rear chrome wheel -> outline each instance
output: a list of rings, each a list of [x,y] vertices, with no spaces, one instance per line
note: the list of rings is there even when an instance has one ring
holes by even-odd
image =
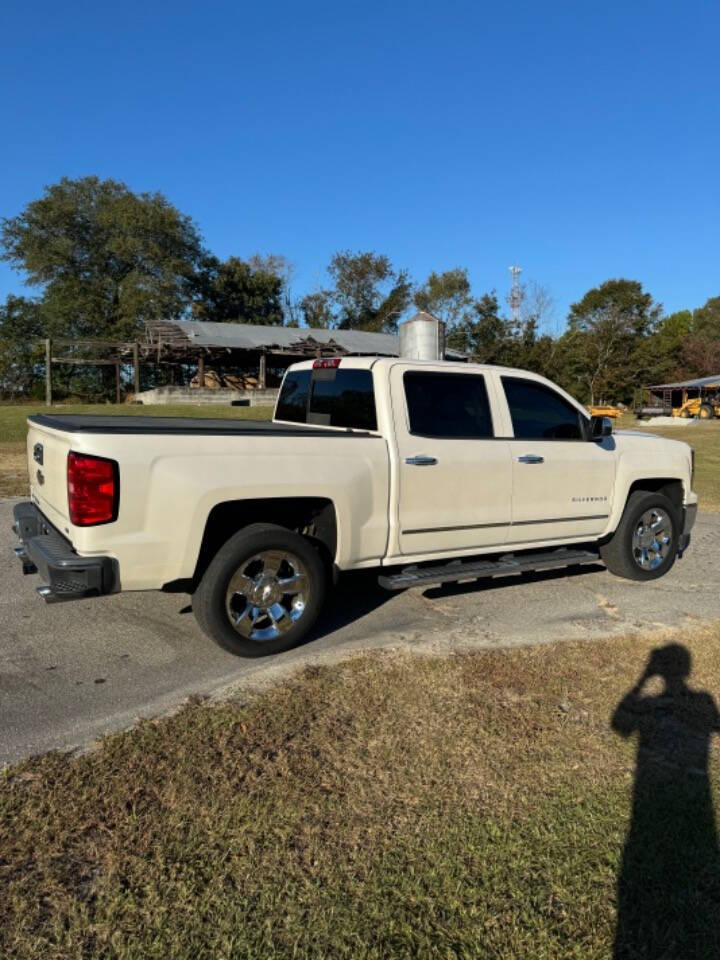
[[[654,507],[644,512],[635,526],[632,539],[632,551],[635,562],[642,570],[651,571],[658,569],[665,563],[672,544],[673,527],[671,519],[665,511],[659,507]]]
[[[275,524],[253,524],[231,536],[209,563],[193,595],[193,611],[202,630],[226,650],[239,656],[258,657],[279,653],[300,643],[310,632],[323,606],[328,584],[328,569],[316,546],[306,537]]]
[[[307,569],[299,558],[290,552],[273,550],[267,550],[256,554],[243,562],[228,584],[225,601],[226,609],[231,625],[241,636],[256,642],[264,642],[276,639],[284,634],[304,616],[308,604],[310,581]]]

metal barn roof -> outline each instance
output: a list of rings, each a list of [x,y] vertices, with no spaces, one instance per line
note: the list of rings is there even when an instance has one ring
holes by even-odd
[[[176,321],[162,325],[175,327],[191,344],[199,347],[246,350],[278,350],[291,353],[294,347],[300,347],[299,352],[307,352],[307,346],[313,343],[336,345],[348,353],[358,355],[399,356],[399,336],[372,332],[259,325],[229,322],[225,323],[201,321]],[[459,351],[447,349],[446,356],[463,361],[467,357]]]
[[[367,352],[388,355],[397,354],[398,337],[389,334],[292,327],[197,321],[179,321],[175,324],[192,342],[200,346],[212,346],[251,350],[276,347],[287,350],[299,341],[311,339],[319,343],[334,342],[350,352],[358,353]]]
[[[720,385],[720,372],[718,374],[706,377],[677,382],[655,385],[648,387],[652,390],[669,389],[696,388],[707,386]]]

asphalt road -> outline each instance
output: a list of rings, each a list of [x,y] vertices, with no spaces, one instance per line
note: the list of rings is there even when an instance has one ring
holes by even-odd
[[[218,648],[198,630],[185,595],[152,593],[130,594],[47,606],[35,596],[36,576],[24,577],[12,552],[11,511],[13,500],[0,502],[0,765],[47,750],[82,747],[104,733],[129,727],[137,718],[167,712],[193,693],[210,695],[239,684],[262,681],[307,662],[330,661],[345,651],[421,643],[455,649],[588,637],[635,630],[654,631],[720,617],[716,544],[720,536],[720,515],[700,516],[690,550],[666,577],[647,585],[619,580],[599,566],[580,568],[569,576],[566,571],[389,594],[377,587],[372,572],[344,576],[334,594],[329,608],[310,643],[286,654],[253,661],[237,659]]]

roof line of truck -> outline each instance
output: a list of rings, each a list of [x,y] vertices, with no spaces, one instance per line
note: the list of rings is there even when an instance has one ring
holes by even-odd
[[[370,369],[377,367],[401,365],[424,367],[441,365],[443,369],[457,370],[461,372],[476,371],[493,371],[503,374],[520,374],[527,376],[529,372],[525,369],[485,363],[478,363],[454,360],[430,360],[400,357],[382,357],[376,356],[345,355],[337,357],[343,367],[352,368],[352,367]],[[292,364],[289,369],[312,369],[317,360],[309,358]],[[537,379],[547,379],[541,377]]]

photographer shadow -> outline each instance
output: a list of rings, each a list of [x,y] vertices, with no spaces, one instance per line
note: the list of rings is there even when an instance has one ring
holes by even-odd
[[[720,732],[720,713],[710,693],[691,689],[686,683],[691,671],[691,655],[683,645],[671,644],[653,651],[641,678],[617,706],[612,719],[612,729],[625,738],[637,733],[638,740],[631,822],[625,844],[618,884],[617,921],[614,960],[686,960],[720,958],[720,853],[708,766],[712,734]],[[665,688],[657,694],[642,693],[653,676],[662,679]]]

